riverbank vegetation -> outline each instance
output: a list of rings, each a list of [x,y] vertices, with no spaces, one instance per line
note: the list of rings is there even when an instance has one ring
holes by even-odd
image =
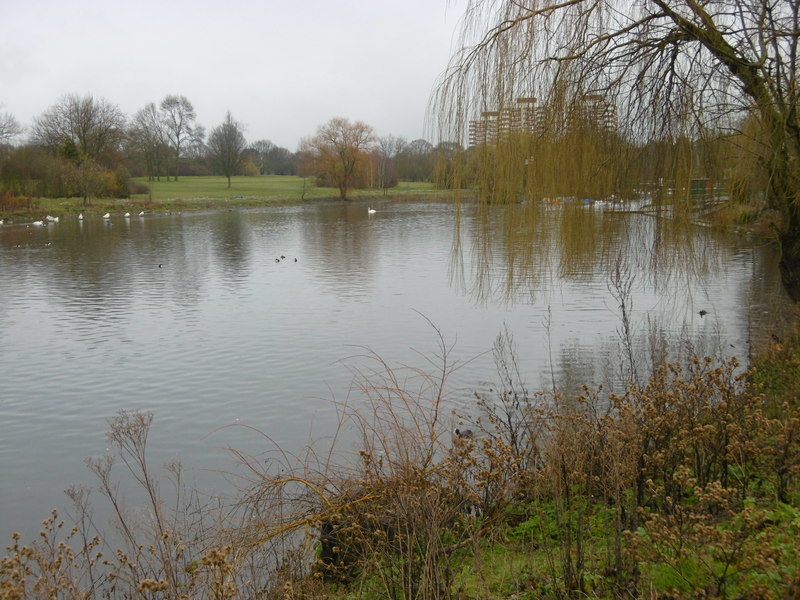
[[[339,406],[339,427],[329,446],[309,446],[297,456],[273,446],[265,433],[263,454],[234,453],[240,468],[229,476],[238,484],[228,500],[210,500],[188,487],[180,464],[167,465],[160,479],[147,460],[147,439],[153,415],[126,411],[111,420],[108,437],[117,454],[87,461],[116,524],[108,537],[99,532],[89,489],[68,490],[73,507],[66,518],[54,512],[44,523],[38,540],[27,543],[15,536],[0,564],[1,598],[392,598],[396,599],[503,598],[792,598],[800,591],[800,405],[800,340],[788,336],[761,354],[745,372],[734,358],[720,362],[687,351],[670,364],[654,363],[622,392],[611,394],[598,387],[530,392],[518,377],[518,352],[508,332],[495,342],[498,384],[466,410],[453,413],[447,397],[447,379],[454,369],[441,335],[438,352],[421,357],[425,368],[391,366],[370,350],[348,361],[360,398]],[[143,506],[126,506],[119,485],[122,476],[142,489]]]
[[[145,178],[131,178],[133,189],[141,191],[126,198],[96,198],[86,203],[79,198],[17,196],[10,192],[0,193],[0,217],[6,220],[22,222],[41,219],[44,214],[56,217],[67,215],[101,215],[107,212],[114,214],[184,210],[242,208],[339,198],[338,189],[315,186],[313,179],[290,175],[260,175],[246,178],[233,178],[229,188],[225,176],[187,176],[175,181],[159,181],[147,182]],[[450,191],[436,190],[430,182],[400,181],[391,191],[357,190],[351,193],[351,199],[387,199],[397,201],[453,197]]]

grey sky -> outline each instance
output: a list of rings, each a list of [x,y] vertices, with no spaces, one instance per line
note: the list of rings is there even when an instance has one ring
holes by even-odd
[[[247,140],[266,139],[295,151],[300,138],[313,135],[319,125],[336,116],[367,122],[381,135],[405,136],[409,141],[423,136],[427,104],[437,77],[445,70],[453,47],[464,3],[441,0],[305,0],[293,1],[261,0],[143,0],[133,3],[104,0],[0,0],[0,111],[12,113],[24,127],[66,93],[91,94],[117,104],[129,116],[149,102],[157,103],[167,94],[184,94],[195,106],[199,122],[209,129],[221,123],[227,110],[246,127]]]

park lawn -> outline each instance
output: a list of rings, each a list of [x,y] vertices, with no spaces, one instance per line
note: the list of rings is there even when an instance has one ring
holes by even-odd
[[[143,177],[133,178],[134,183],[149,187],[150,193],[132,195],[132,200],[144,201],[197,200],[228,200],[237,204],[246,204],[250,201],[261,202],[268,200],[280,201],[325,198],[337,198],[340,192],[335,188],[316,187],[312,178],[304,178],[296,176],[268,175],[259,176],[237,176],[232,178],[230,189],[226,178],[221,176],[183,176],[176,181],[172,180],[148,181]],[[389,195],[406,194],[422,195],[434,192],[432,184],[424,182],[400,182],[396,187],[388,190]],[[382,190],[351,190],[347,196],[351,197],[383,195]]]
[[[150,193],[132,195],[133,200],[150,200],[157,201],[182,200],[225,199],[238,201],[245,200],[295,200],[338,196],[338,191],[334,188],[318,188],[314,186],[313,179],[294,176],[266,175],[262,176],[233,176],[229,189],[227,178],[220,176],[181,176],[178,181],[162,179],[158,181],[149,181],[144,177],[133,178],[134,183],[149,187]]]
[[[135,194],[126,199],[91,198],[85,206],[81,198],[32,198],[27,205],[5,211],[0,210],[0,217],[39,218],[46,214],[56,216],[79,213],[96,214],[125,211],[131,212],[194,209],[208,209],[261,206],[276,203],[294,203],[319,199],[338,199],[339,193],[337,188],[319,188],[314,186],[314,179],[294,176],[265,175],[261,176],[239,176],[232,178],[231,187],[227,188],[227,178],[220,176],[187,176],[174,180],[149,181],[144,177],[132,178],[133,183],[147,188],[150,192]],[[434,189],[432,183],[418,182],[400,182],[397,186],[388,190],[351,190],[347,197],[353,199],[365,199],[387,196],[395,200],[409,200],[440,197],[448,200],[452,197],[451,192]]]

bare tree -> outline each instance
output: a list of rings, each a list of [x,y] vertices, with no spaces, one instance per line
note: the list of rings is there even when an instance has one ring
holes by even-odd
[[[307,152],[312,155],[318,177],[322,175],[338,187],[341,199],[347,199],[347,193],[351,186],[358,165],[375,140],[372,127],[360,121],[353,123],[343,118],[333,118],[327,123],[319,127],[315,137],[301,141],[301,152]]]
[[[208,139],[208,145],[209,155],[217,167],[228,180],[228,188],[231,188],[231,177],[236,174],[241,167],[247,145],[243,130],[243,126],[238,122],[234,120],[229,110],[222,124],[213,129]]]
[[[161,114],[167,137],[172,148],[174,160],[174,179],[178,180],[178,171],[181,152],[192,138],[197,136],[195,121],[196,115],[193,105],[184,95],[167,95],[160,104]]]
[[[274,143],[269,140],[261,139],[251,144],[251,148],[256,152],[258,159],[258,166],[261,174],[266,174],[268,170],[268,159],[270,154],[276,147]]]
[[[408,143],[397,155],[396,160],[399,176],[404,179],[412,181],[430,181],[433,174],[435,155],[435,148],[427,140],[417,139]]]
[[[129,138],[138,152],[142,154],[149,179],[158,178],[165,173],[168,178],[167,162],[170,148],[165,126],[155,104],[151,102],[135,113],[129,132]]]
[[[800,300],[800,160],[799,74],[800,0],[722,0],[563,0],[473,0],[469,1],[460,51],[439,86],[433,102],[442,126],[451,139],[465,140],[469,121],[482,114],[509,114],[519,99],[537,99],[542,107],[561,106],[560,114],[568,115],[589,98],[598,98],[614,108],[619,122],[612,124],[628,143],[639,146],[659,140],[682,143],[691,151],[704,133],[722,134],[736,132],[741,123],[755,120],[758,125],[751,156],[767,175],[767,187],[764,191],[769,206],[781,216],[777,228],[782,251],[781,270],[785,288],[795,301]],[[528,151],[496,155],[483,177],[489,177],[514,161],[522,165],[531,155]],[[664,175],[676,182],[676,190],[693,175],[685,160],[671,163]]]
[[[378,138],[376,151],[377,155],[378,169],[378,186],[386,192],[389,188],[397,185],[397,172],[395,160],[399,153],[408,145],[404,138],[388,135]]]
[[[17,136],[22,133],[23,130],[16,118],[10,112],[0,113],[0,143],[9,143]]]
[[[90,158],[105,166],[112,166],[124,135],[125,117],[118,106],[103,99],[96,99],[90,95],[82,97],[75,95],[66,95],[34,121],[32,137],[36,143],[57,150],[79,162],[86,158]]]

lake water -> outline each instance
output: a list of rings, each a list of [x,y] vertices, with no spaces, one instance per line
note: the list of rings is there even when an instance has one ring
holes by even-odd
[[[255,450],[264,440],[241,424],[254,427],[289,449],[332,435],[337,422],[333,400],[359,402],[350,367],[362,365],[366,347],[393,365],[408,364],[436,371],[425,360],[439,350],[434,325],[451,348],[449,361],[469,364],[449,378],[447,398],[452,407],[468,411],[473,391],[490,388],[496,376],[491,350],[499,332],[511,331],[525,383],[531,389],[581,380],[605,381],[619,341],[619,304],[609,289],[609,270],[620,256],[631,280],[631,320],[638,345],[646,346],[649,331],[666,341],[689,340],[702,351],[746,356],[755,335],[766,335],[789,304],[780,288],[775,247],[751,237],[717,234],[701,227],[680,235],[652,217],[582,206],[567,220],[565,207],[529,216],[536,227],[520,227],[521,207],[499,208],[480,214],[467,205],[459,212],[449,203],[383,203],[369,216],[366,204],[330,202],[288,207],[122,218],[61,218],[61,222],[39,227],[19,223],[0,227],[0,537],[7,540],[14,529],[32,536],[51,508],[68,504],[61,491],[74,483],[94,484],[82,460],[107,452],[106,424],[120,409],[144,409],[156,414],[148,448],[155,465],[179,456],[187,466],[201,470],[231,467],[227,446]]]

